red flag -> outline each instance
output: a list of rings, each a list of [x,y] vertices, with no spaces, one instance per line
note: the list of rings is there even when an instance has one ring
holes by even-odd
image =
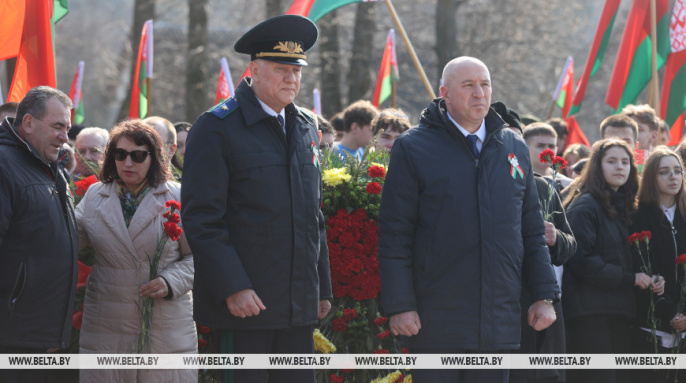
[[[12,57],[16,57],[19,53],[25,16],[25,10],[26,0],[0,0],[0,29],[0,60],[4,60]]]
[[[56,87],[55,65],[54,58],[52,26],[51,18],[53,2],[42,0],[26,0],[26,8],[32,11],[26,12],[21,40],[21,44],[13,78],[8,97],[8,102],[20,102],[28,91],[35,86],[44,85]]]
[[[686,68],[686,0],[676,0],[673,10],[673,14],[671,18],[670,33],[671,53],[668,58],[665,70],[663,87],[662,91],[661,114],[670,127],[670,140],[668,145],[678,145],[683,135],[684,115],[686,108]]]
[[[583,144],[589,147],[591,146],[587,138],[584,133],[581,129],[576,120],[575,116],[568,117],[566,120],[568,127],[568,134],[566,143],[564,147],[569,147],[570,145],[578,143]]]
[[[234,95],[234,85],[231,76],[229,68],[227,59],[224,57],[222,57],[221,62],[221,66],[219,80],[216,95],[215,101],[215,105],[216,105]]]
[[[153,20],[147,20],[144,25],[142,31],[137,58],[135,74],[132,86],[129,118],[144,118],[148,116],[149,106],[149,91],[146,80],[152,77],[153,49]]]

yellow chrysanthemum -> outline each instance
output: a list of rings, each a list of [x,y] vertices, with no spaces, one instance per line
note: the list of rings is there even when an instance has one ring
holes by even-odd
[[[412,376],[410,375],[406,375],[404,379],[403,383],[412,383]]]
[[[343,183],[343,182],[347,182],[351,179],[351,175],[347,174],[346,169],[344,168],[334,168],[328,169],[323,171],[322,177],[322,181],[328,186],[332,186],[334,187]]]
[[[391,373],[385,377],[381,378],[377,378],[371,381],[371,383],[394,383],[399,379],[402,374],[398,371],[396,371]],[[404,381],[408,381],[406,377]]]
[[[325,354],[336,352],[336,348],[334,344],[329,341],[320,331],[319,329],[315,329],[313,335],[315,351],[321,352]]]

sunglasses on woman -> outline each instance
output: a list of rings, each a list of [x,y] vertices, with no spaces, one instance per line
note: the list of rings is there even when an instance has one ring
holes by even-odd
[[[121,148],[117,148],[114,152],[114,159],[118,161],[125,161],[128,155],[130,155],[133,162],[138,163],[142,163],[146,160],[148,155],[150,152],[142,150],[136,150],[129,152]]]

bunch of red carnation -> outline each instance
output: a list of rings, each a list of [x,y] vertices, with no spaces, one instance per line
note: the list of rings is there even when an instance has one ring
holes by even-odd
[[[348,296],[358,301],[376,298],[380,290],[380,281],[377,248],[378,239],[377,232],[377,225],[375,221],[367,219],[366,212],[362,209],[358,209],[350,213],[345,209],[340,209],[336,214],[328,219],[328,229],[327,234],[333,293],[336,298]]]
[[[178,225],[180,222],[180,218],[179,214],[173,211],[181,209],[181,205],[178,201],[170,200],[165,203],[165,207],[169,207],[169,211],[165,212],[163,216],[166,220],[163,224],[164,231],[167,236],[173,241],[177,241],[180,237],[183,231]]]

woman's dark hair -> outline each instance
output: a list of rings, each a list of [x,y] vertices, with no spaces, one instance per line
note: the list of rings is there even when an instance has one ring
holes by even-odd
[[[657,146],[652,151],[645,163],[643,169],[642,179],[638,194],[639,205],[652,207],[658,209],[660,208],[659,193],[657,184],[657,180],[661,159],[667,157],[674,157],[679,164],[682,172],[681,183],[681,188],[674,198],[679,212],[683,218],[686,218],[686,192],[684,191],[686,184],[686,179],[684,175],[685,168],[681,158],[677,153],[664,146]]]
[[[611,138],[598,141],[592,147],[591,154],[579,178],[574,181],[570,186],[572,190],[564,202],[564,208],[567,209],[572,202],[581,194],[588,193],[594,196],[597,201],[599,201],[603,208],[610,218],[614,219],[619,215],[626,225],[630,225],[631,213],[635,210],[636,204],[636,197],[638,190],[639,183],[637,167],[636,167],[633,153],[627,143],[621,140]],[[602,161],[607,151],[614,147],[619,147],[625,150],[629,157],[630,161],[630,172],[625,184],[618,189],[625,194],[625,202],[624,211],[619,212],[612,206],[611,199],[611,191],[604,176],[602,168]]]
[[[169,180],[172,176],[165,162],[162,150],[164,145],[160,136],[154,128],[138,119],[130,119],[121,122],[114,127],[110,133],[110,139],[106,148],[104,162],[100,174],[100,180],[104,183],[109,183],[115,180],[118,176],[114,156],[114,152],[117,144],[120,138],[125,137],[129,139],[139,146],[147,146],[150,153],[151,159],[150,167],[146,178],[150,186],[154,187]]]

